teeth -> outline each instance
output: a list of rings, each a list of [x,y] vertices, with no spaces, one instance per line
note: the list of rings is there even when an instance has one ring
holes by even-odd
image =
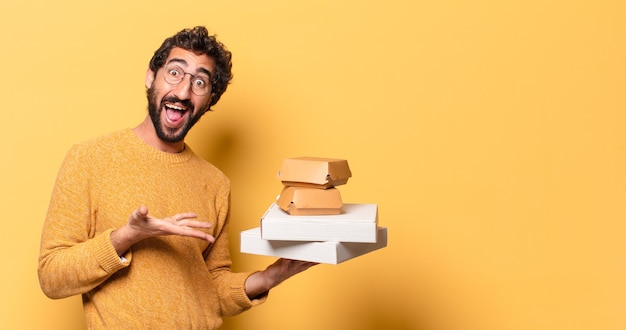
[[[174,105],[166,104],[165,106],[168,108],[175,110],[182,111],[186,110],[185,109],[181,107],[176,106]]]

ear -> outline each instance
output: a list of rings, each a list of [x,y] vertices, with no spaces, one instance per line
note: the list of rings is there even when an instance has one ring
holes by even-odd
[[[148,68],[146,74],[145,80],[145,84],[146,88],[150,89],[155,79],[155,74],[152,70]]]

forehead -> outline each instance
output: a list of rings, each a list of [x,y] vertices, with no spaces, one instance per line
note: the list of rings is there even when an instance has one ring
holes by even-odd
[[[207,55],[203,54],[199,55],[191,51],[178,47],[174,47],[170,52],[166,60],[166,64],[167,63],[174,61],[186,69],[187,71],[196,73],[204,71],[207,71],[213,74],[215,70],[215,63],[213,59]]]

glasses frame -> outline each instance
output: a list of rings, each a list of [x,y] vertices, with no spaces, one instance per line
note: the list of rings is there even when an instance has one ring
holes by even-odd
[[[184,71],[182,67],[174,62],[169,62],[171,63],[166,63],[163,67],[163,77],[166,82],[171,85],[178,85],[184,80],[186,75],[190,75],[190,85],[192,93],[198,96],[204,96],[210,93],[212,89],[211,77],[207,78],[199,75],[195,75],[191,73]],[[195,78],[206,80],[208,88],[204,91],[198,92],[193,82]],[[177,72],[181,73],[180,78],[174,77],[169,73],[171,69],[175,69]]]

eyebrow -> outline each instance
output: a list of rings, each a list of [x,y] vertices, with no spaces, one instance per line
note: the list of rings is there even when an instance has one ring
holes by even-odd
[[[203,67],[199,67],[196,71],[196,75],[198,73],[205,73],[210,78],[212,78],[212,72],[207,69]],[[173,62],[183,64],[186,66],[188,65],[187,61],[183,59],[179,58],[172,58],[166,63],[168,64]]]

